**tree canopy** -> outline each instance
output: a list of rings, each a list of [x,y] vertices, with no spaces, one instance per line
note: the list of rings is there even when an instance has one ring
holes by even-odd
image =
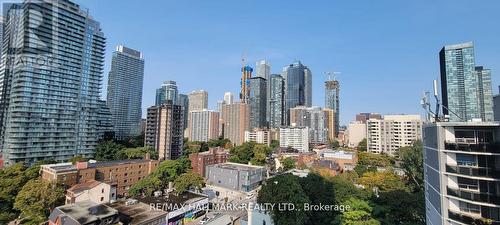
[[[192,172],[188,172],[181,175],[174,180],[174,187],[176,192],[180,194],[190,189],[194,189],[199,190],[205,185],[204,178],[200,175],[196,173]]]
[[[423,191],[424,178],[423,163],[423,147],[421,141],[416,141],[410,146],[400,148],[399,153],[399,157],[401,161],[401,169],[405,172],[405,176],[415,191]]]

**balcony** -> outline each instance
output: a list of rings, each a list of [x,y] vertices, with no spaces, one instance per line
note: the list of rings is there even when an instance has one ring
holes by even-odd
[[[495,196],[484,193],[479,193],[467,190],[461,189],[452,188],[448,187],[447,189],[447,193],[448,195],[458,197],[464,199],[478,202],[489,203],[493,204],[500,205],[500,198],[499,196]]]
[[[453,142],[445,142],[445,149],[448,150],[458,151],[469,152],[492,153],[500,153],[500,143],[485,143],[477,142],[473,139],[468,139],[458,138]]]
[[[482,225],[500,225],[500,221],[494,221],[490,219],[482,218],[478,218],[465,214],[466,213],[454,212],[449,210],[448,213],[448,217],[453,220],[456,221],[467,224]]]
[[[446,164],[446,172],[464,175],[476,177],[483,177],[500,179],[500,170],[492,169],[494,168],[479,167],[459,166]]]

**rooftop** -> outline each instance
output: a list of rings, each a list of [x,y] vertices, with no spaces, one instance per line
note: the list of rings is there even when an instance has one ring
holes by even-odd
[[[68,205],[60,206],[53,210],[49,217],[49,220],[55,222],[59,216],[63,220],[63,224],[87,224],[96,221],[100,220],[102,218],[106,218],[114,215],[118,215],[118,211],[105,205],[92,202],[93,201],[84,201]]]
[[[131,160],[120,160],[105,162],[98,162],[88,163],[88,168],[106,167],[113,166],[129,164],[138,163],[144,163],[149,162],[155,160],[141,159],[135,159]],[[64,172],[73,171],[77,169],[76,165],[74,165],[71,163],[56,163],[58,164],[53,164],[43,165],[42,168],[47,168],[55,171],[56,172]]]
[[[249,165],[245,164],[241,164],[228,162],[224,163],[206,166],[209,167],[216,167],[224,169],[236,170],[245,171],[252,171],[262,169],[264,169],[264,167],[260,166]]]
[[[140,202],[133,204],[127,206],[126,201],[118,201],[113,203],[107,203],[106,205],[120,212],[120,222],[133,225],[136,224],[141,224],[146,223],[152,220],[156,220],[159,217],[165,216],[168,212],[163,211],[159,210],[151,210],[150,206],[144,203]]]
[[[91,189],[101,184],[101,182],[94,180],[90,180],[79,184],[77,184],[73,186],[66,191],[71,192],[72,192],[76,194],[77,193],[87,190]]]

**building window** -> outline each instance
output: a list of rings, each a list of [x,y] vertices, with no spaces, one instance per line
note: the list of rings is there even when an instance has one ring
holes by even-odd
[[[104,193],[104,187],[101,192],[102,193]]]
[[[101,201],[100,199],[101,202],[104,201],[104,197],[101,197]]]

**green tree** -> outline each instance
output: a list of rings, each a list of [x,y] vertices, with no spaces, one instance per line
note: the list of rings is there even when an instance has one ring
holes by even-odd
[[[146,147],[126,148],[121,149],[117,154],[116,159],[141,159],[145,158],[146,154],[150,154],[151,159],[156,159],[158,158],[158,154],[152,147],[148,146]]]
[[[208,141],[208,147],[221,147],[225,148],[228,144],[232,144],[231,143],[229,139],[220,138],[218,139],[213,139]]]
[[[367,139],[365,138],[363,139],[359,142],[359,143],[357,147],[357,150],[361,152],[366,152],[367,150]]]
[[[412,193],[401,190],[394,190],[396,191],[382,192],[378,198],[374,198],[373,202],[375,204],[373,212],[374,216],[386,224],[401,225],[414,225],[418,224],[425,225],[425,197],[423,192]]]
[[[241,145],[231,148],[230,151],[231,155],[236,157],[230,157],[230,161],[233,162],[241,163],[246,164],[252,159],[254,155],[254,150],[253,152],[256,143],[254,142],[246,142]]]
[[[341,225],[380,225],[381,223],[377,220],[372,217],[372,213],[373,209],[368,202],[363,200],[354,198],[351,198],[345,201],[343,205],[349,206],[349,209],[343,212],[341,216],[339,217]]]
[[[149,176],[145,178],[140,180],[133,185],[132,185],[128,191],[129,195],[135,197],[142,195],[140,194],[144,194],[147,196],[152,196],[154,191],[155,191],[161,190],[161,182],[157,177]]]
[[[387,191],[402,190],[407,189],[403,181],[396,175],[391,171],[387,171],[383,172],[368,172],[363,175],[357,182],[362,185],[366,188],[370,190],[377,188],[380,192]]]
[[[190,189],[194,189],[199,190],[205,185],[204,178],[200,175],[196,173],[192,172],[188,172],[181,175],[174,180],[174,187],[176,192],[180,194]]]
[[[283,171],[287,171],[291,169],[296,168],[296,161],[291,157],[287,157],[281,160],[281,162],[283,167],[282,169]]]
[[[253,147],[253,156],[251,160],[250,161],[253,165],[257,165],[261,166],[266,164],[266,162],[267,156],[271,154],[272,150],[271,148],[263,144],[255,144]]]
[[[327,180],[318,174],[314,173],[310,173],[308,176],[300,179],[300,183],[305,193],[313,205],[333,205],[336,203],[333,183]],[[335,210],[325,211],[317,210],[319,211],[311,211],[310,214],[309,220],[306,221],[305,225],[326,224],[331,224],[337,214]]]
[[[272,150],[273,150],[279,147],[280,145],[279,141],[277,140],[271,140],[270,146]]]
[[[186,157],[182,157],[176,160],[166,160],[160,163],[156,169],[147,177],[132,185],[128,192],[132,196],[137,196],[143,194],[150,196],[152,195],[154,191],[162,190],[168,188],[169,182],[174,182],[181,174],[185,173],[190,170],[190,161]]]
[[[98,144],[95,149],[94,158],[99,161],[111,161],[117,159],[118,154],[124,147],[124,146],[113,141],[109,140],[110,141],[105,141]]]
[[[25,220],[29,221],[29,224],[39,224],[45,221],[51,210],[55,208],[56,206],[64,203],[65,196],[64,195],[64,189],[58,186],[54,183],[40,179],[34,179],[26,183],[17,195],[15,199],[14,208],[21,212],[21,217]]]
[[[423,147],[421,141],[416,141],[410,146],[400,148],[399,152],[399,156],[401,160],[401,169],[405,172],[405,176],[415,191],[423,191],[424,178],[423,165]]]
[[[257,202],[261,204],[266,203],[276,204],[276,206],[272,209],[270,213],[275,225],[303,225],[307,221],[309,212],[302,210],[280,210],[277,206],[279,204],[286,203],[290,203],[294,205],[296,209],[303,209],[305,203],[311,203],[307,195],[306,195],[299,182],[299,178],[291,174],[284,174],[272,178],[268,180],[263,184],[261,189],[258,194]]]
[[[334,140],[330,142],[330,146],[332,149],[336,149],[340,147],[340,145],[339,141],[335,140]]]
[[[358,188],[350,181],[341,176],[334,176],[325,178],[331,182],[334,188],[336,202],[337,204],[341,204],[348,200],[349,198],[353,197],[358,199],[367,200],[370,198],[371,195],[372,194],[364,189],[360,189]]]

